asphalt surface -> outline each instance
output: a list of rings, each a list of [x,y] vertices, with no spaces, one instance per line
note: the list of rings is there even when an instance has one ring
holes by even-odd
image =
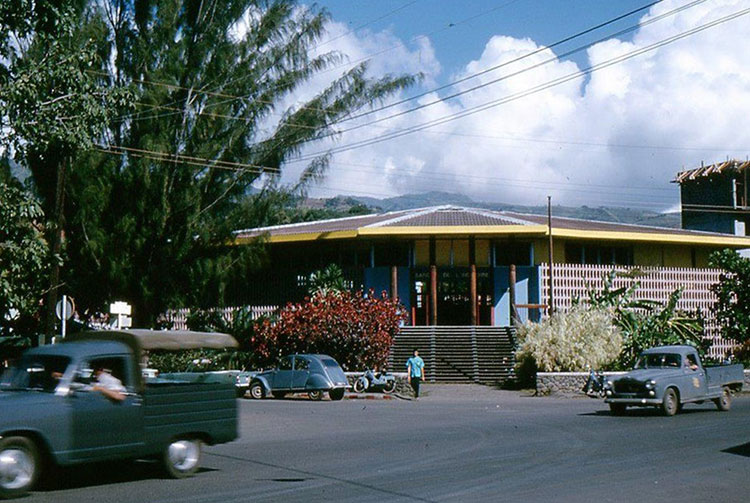
[[[251,502],[365,502],[632,501],[747,501],[750,488],[750,395],[736,396],[730,412],[718,412],[713,404],[689,405],[677,417],[662,417],[653,409],[634,410],[621,417],[611,416],[605,404],[593,399],[535,397],[478,386],[425,386],[427,394],[418,401],[394,400],[354,400],[313,402],[302,398],[240,402],[241,438],[233,443],[206,448],[201,471],[191,479],[173,480],[163,478],[152,461],[92,465],[62,470],[54,482],[31,495],[26,501],[55,502],[139,502],[162,503]]]

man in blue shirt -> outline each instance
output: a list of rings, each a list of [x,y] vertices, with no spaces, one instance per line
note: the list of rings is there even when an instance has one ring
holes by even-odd
[[[408,379],[417,400],[419,398],[420,384],[424,377],[424,362],[419,355],[419,351],[415,348],[413,351],[413,356],[407,360],[406,365],[408,373]]]

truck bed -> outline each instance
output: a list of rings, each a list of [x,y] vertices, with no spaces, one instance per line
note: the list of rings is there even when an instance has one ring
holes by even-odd
[[[155,382],[147,381],[143,395],[145,440],[145,444],[159,451],[172,439],[192,433],[200,433],[200,437],[208,444],[228,442],[238,437],[236,393],[233,385],[229,382],[218,383],[214,382],[190,382],[186,380],[176,381],[161,379]]]
[[[742,364],[734,364],[730,365],[705,366],[707,385],[709,395],[716,394],[720,394],[722,386],[729,386],[734,390],[740,390],[744,382],[744,372]]]

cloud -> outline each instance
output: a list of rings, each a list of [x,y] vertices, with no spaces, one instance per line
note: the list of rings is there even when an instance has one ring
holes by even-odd
[[[731,157],[745,158],[750,152],[750,128],[746,127],[750,109],[750,54],[745,43],[750,27],[750,14],[702,32],[570,82],[417,133],[336,154],[328,177],[314,193],[324,196],[345,193],[382,196],[436,190],[464,193],[478,200],[542,204],[550,194],[560,204],[614,205],[665,210],[678,202],[678,188],[670,182],[678,170]],[[580,70],[574,62],[557,60],[497,83],[491,81],[556,56],[548,48],[535,55],[440,92],[441,97],[457,91],[467,91],[465,95],[343,134],[335,144],[339,146],[366,140],[445,118],[534,88]],[[641,27],[631,41],[609,40],[591,47],[586,54],[590,65],[597,65],[748,7],[744,0],[713,0]],[[429,89],[440,74],[440,64],[427,38],[387,51],[387,57],[375,57],[371,66],[372,75],[422,71],[429,77],[422,89]],[[456,81],[541,48],[534,40],[498,34],[488,40],[482,53],[455,75],[445,77],[444,81]],[[355,61],[384,48],[398,46],[398,41],[390,32],[349,33],[330,43]],[[654,6],[642,19],[642,23],[685,3],[666,0]],[[415,106],[413,101],[358,120],[362,124]],[[438,98],[433,92],[416,101],[423,106]]]

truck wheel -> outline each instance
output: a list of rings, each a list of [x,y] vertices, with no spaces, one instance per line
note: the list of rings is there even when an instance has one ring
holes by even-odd
[[[672,416],[676,414],[678,410],[679,406],[679,399],[674,389],[675,388],[669,388],[665,391],[664,395],[661,408],[664,415],[667,416]]]
[[[174,441],[167,446],[163,455],[163,465],[168,475],[173,478],[181,478],[188,477],[194,474],[200,467],[202,444],[200,440],[196,439],[181,439]]]
[[[361,393],[365,391],[368,387],[368,382],[366,378],[360,378],[355,381],[355,382],[353,386],[354,391],[358,393]]]
[[[616,416],[620,416],[624,414],[626,410],[626,405],[619,403],[610,403],[609,406],[611,413]]]
[[[40,468],[39,456],[36,446],[29,438],[12,436],[0,439],[0,498],[5,499],[23,496],[33,487],[39,474]]]
[[[262,384],[258,382],[251,384],[250,390],[250,394],[253,399],[261,399],[265,397],[265,390]]]
[[[322,400],[323,396],[323,391],[319,390],[314,390],[316,391],[312,391],[308,392],[308,396],[311,400],[315,401],[319,401]]]
[[[345,389],[343,388],[337,388],[329,391],[329,396],[332,401],[337,401],[342,400],[345,394]]]
[[[713,400],[717,407],[721,411],[726,411],[730,410],[732,397],[730,389],[727,387],[723,387],[721,397]]]
[[[394,380],[391,380],[387,381],[383,388],[384,392],[387,393],[391,393],[395,391],[396,389],[396,381]]]

